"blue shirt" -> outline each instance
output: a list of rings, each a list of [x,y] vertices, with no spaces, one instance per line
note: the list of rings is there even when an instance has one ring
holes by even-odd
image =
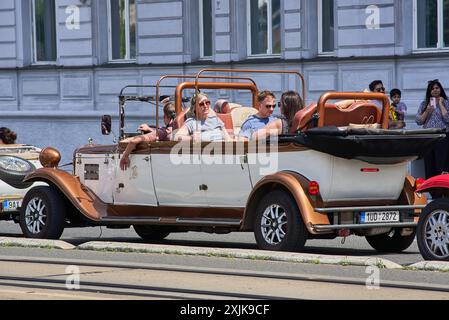
[[[244,137],[251,139],[253,133],[262,128],[269,123],[277,119],[277,118],[272,115],[267,118],[261,118],[256,115],[251,115],[242,125],[241,130],[239,134],[239,136]]]
[[[185,125],[190,135],[193,135],[195,131],[201,132],[201,141],[217,141],[224,140],[224,136],[223,132],[225,129],[224,123],[216,116],[209,116],[204,120],[197,120],[193,118],[190,118],[185,121]]]

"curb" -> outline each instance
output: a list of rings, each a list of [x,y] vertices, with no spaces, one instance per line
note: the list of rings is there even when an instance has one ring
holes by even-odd
[[[22,238],[4,237],[0,237],[0,247],[19,247],[42,248],[47,248],[67,250],[72,250],[76,248],[75,246],[64,241],[58,240],[50,240],[36,239]]]
[[[161,245],[151,244],[122,243],[114,242],[104,242],[95,241],[82,244],[76,248],[80,250],[93,250],[123,252],[150,253],[188,255],[221,257],[245,259],[257,260],[290,262],[303,263],[324,264],[362,266],[375,266],[380,268],[393,269],[403,269],[403,266],[386,259],[381,258],[363,257],[335,256],[282,252],[254,250],[217,248],[190,247]]]
[[[449,270],[449,262],[437,261],[423,261],[410,265],[406,267],[413,268],[415,268],[420,270],[433,271],[444,271],[448,272]]]

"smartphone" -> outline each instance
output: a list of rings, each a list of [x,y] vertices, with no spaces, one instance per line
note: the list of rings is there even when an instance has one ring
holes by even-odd
[[[435,97],[431,97],[430,100],[430,104],[431,106],[436,107],[436,98]]]

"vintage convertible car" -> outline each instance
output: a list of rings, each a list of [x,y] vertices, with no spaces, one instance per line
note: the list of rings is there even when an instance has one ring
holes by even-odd
[[[12,219],[18,222],[19,218],[19,210],[21,206],[23,198],[27,191],[29,190],[33,183],[29,182],[23,182],[24,178],[37,168],[41,167],[39,160],[40,149],[30,145],[14,144],[9,145],[0,145],[0,220],[8,220]]]
[[[291,71],[206,69],[193,76],[168,75],[161,78],[155,85],[155,96],[137,97],[120,95],[120,142],[112,145],[87,145],[74,151],[73,174],[57,169],[60,154],[54,148],[47,148],[41,152],[42,167],[25,178],[27,182],[43,181],[49,185],[32,188],[25,197],[21,212],[21,227],[26,237],[41,238],[59,238],[65,227],[105,225],[112,228],[133,226],[136,232],[145,240],[159,240],[174,232],[201,231],[212,233],[227,233],[237,231],[253,231],[259,248],[271,250],[297,251],[303,248],[307,239],[329,239],[353,234],[365,237],[376,250],[397,252],[406,249],[413,241],[419,213],[426,203],[426,197],[415,192],[416,180],[407,174],[408,162],[421,157],[445,134],[435,130],[387,130],[389,102],[385,95],[376,93],[326,93],[316,102],[297,113],[290,134],[255,142],[191,142],[159,141],[140,145],[131,155],[131,166],[126,172],[119,169],[120,157],[127,143],[123,139],[133,135],[125,132],[125,102],[129,100],[154,101],[157,115],[162,81],[166,79],[180,79],[173,94],[177,113],[174,125],[178,127],[185,121],[185,111],[182,107],[183,94],[189,90],[234,90],[251,95],[251,106],[237,107],[224,114],[217,114],[231,133],[237,133],[243,120],[250,114],[257,112],[258,85],[252,78],[236,76],[240,73],[280,74],[287,78],[296,77],[302,81],[302,94],[305,99],[304,78],[300,73]],[[353,98],[354,103],[344,108],[330,101]],[[39,233],[25,222],[25,217],[34,217],[34,223],[40,223]],[[110,117],[105,117],[102,126],[106,134],[111,131]],[[370,117],[381,129],[366,128],[363,124]],[[383,112],[370,101],[376,99],[383,103]]]
[[[430,192],[436,199],[430,202],[422,211],[418,225],[417,232],[417,240],[419,249],[421,254],[426,260],[443,261],[449,261],[449,177],[449,173],[429,178],[429,179],[420,183],[417,192]]]

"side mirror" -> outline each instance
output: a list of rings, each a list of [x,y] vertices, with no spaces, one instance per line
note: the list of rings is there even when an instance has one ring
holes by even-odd
[[[108,135],[111,133],[112,121],[112,117],[109,115],[103,115],[102,118],[101,122],[101,126],[102,134],[104,135]]]

